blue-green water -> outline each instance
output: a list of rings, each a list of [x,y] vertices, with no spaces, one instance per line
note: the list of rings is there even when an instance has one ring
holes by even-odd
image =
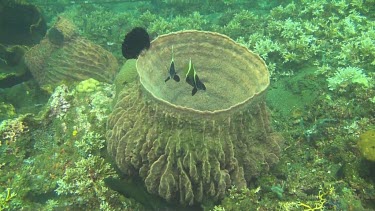
[[[2,0],[0,6],[0,210],[283,210],[374,210],[375,187],[375,92],[374,88],[375,66],[375,0],[333,1],[324,0],[306,1],[233,1],[227,0],[207,1],[77,1],[59,0],[51,2],[36,0],[23,2]],[[156,128],[166,129],[163,122],[182,114],[174,113],[157,116],[157,110],[148,110],[153,103],[145,96],[140,97],[146,104],[131,104],[137,95],[134,91],[139,80],[134,60],[127,60],[122,56],[121,48],[125,35],[135,27],[142,27],[148,31],[151,41],[162,35],[183,30],[209,31],[224,34],[261,57],[267,66],[271,83],[263,94],[266,105],[266,122],[251,124],[245,120],[258,118],[258,112],[242,112],[246,117],[230,119],[237,128],[229,128],[229,137],[239,137],[246,133],[250,137],[272,137],[279,149],[272,146],[262,148],[250,142],[245,146],[236,146],[236,141],[224,148],[219,144],[209,147],[212,153],[204,157],[205,144],[190,158],[185,157],[191,146],[181,138],[171,152],[168,134],[193,130],[191,137],[198,137],[197,147],[206,141],[203,134],[211,125],[197,131],[189,124],[170,123],[172,130],[154,134],[150,131],[157,121],[141,125],[137,124],[152,114],[160,118]],[[200,90],[188,99],[211,93],[210,82],[199,74],[199,65],[196,72],[207,86],[207,91]],[[246,168],[246,163],[260,157],[265,157],[254,169]],[[243,167],[245,178],[240,184],[234,172]],[[117,148],[112,143],[113,134],[120,136],[123,145]],[[165,149],[169,161],[162,165],[152,159],[162,160]],[[247,77],[231,76],[234,86]],[[240,155],[236,149],[247,147],[255,149]],[[259,132],[254,125],[264,125],[266,132]],[[149,144],[131,145],[129,139]],[[116,117],[122,104],[126,108],[120,116]],[[239,161],[229,162],[228,154],[232,156]],[[211,128],[227,127],[218,123]],[[164,82],[164,77],[161,83],[169,85],[175,81]],[[210,61],[217,59],[204,55]],[[199,121],[208,121],[205,115]],[[164,67],[167,74],[169,62]],[[233,58],[233,67],[238,63]]]

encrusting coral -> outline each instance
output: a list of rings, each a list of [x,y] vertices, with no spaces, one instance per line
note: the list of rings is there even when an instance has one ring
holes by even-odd
[[[223,198],[226,190],[232,186],[245,187],[247,182],[277,162],[280,151],[281,136],[271,131],[268,112],[264,100],[264,93],[269,84],[269,73],[263,61],[259,57],[226,36],[211,32],[193,31],[182,31],[161,36],[152,42],[150,49],[140,56],[137,62],[137,69],[141,81],[134,82],[122,90],[107,123],[108,152],[115,160],[119,168],[128,175],[139,175],[144,181],[148,191],[164,198],[168,201],[178,201],[183,205],[190,205],[210,200],[218,200]],[[207,90],[198,92],[195,96],[191,96],[191,86],[185,82],[164,81],[168,73],[167,67],[170,63],[173,45],[176,73],[183,77],[182,68],[192,59],[201,81],[206,84]]]
[[[76,87],[76,89],[77,91],[82,93],[83,92],[93,92],[100,88],[100,82],[94,79],[91,78],[80,82]]]
[[[38,82],[43,88],[54,87],[58,84],[63,81],[67,82],[84,80],[90,78],[109,83],[113,80],[115,75],[118,70],[118,64],[116,59],[112,54],[101,47],[89,41],[78,36],[74,26],[67,20],[63,18],[60,18],[48,32],[47,36],[40,43],[29,50],[25,55],[25,62]]]

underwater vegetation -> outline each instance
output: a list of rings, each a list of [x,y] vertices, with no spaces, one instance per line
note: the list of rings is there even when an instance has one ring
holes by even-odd
[[[8,1],[0,2],[0,28],[11,29],[5,14],[18,14],[18,20],[24,19],[10,7],[14,2],[31,11],[27,20],[37,20],[41,27],[38,36],[29,33],[30,22],[17,34],[31,40],[9,44],[0,41],[0,210],[81,210],[87,207],[93,210],[179,210],[185,209],[220,210],[375,210],[375,164],[374,160],[375,96],[374,82],[375,72],[375,0],[345,0],[245,1],[221,0],[187,1],[183,0],[161,1],[127,1],[107,0],[81,1],[59,0],[48,2],[40,0]],[[136,27],[147,29],[150,40],[161,43],[164,38],[163,49],[150,47],[139,59],[124,59],[121,48],[126,34]],[[229,46],[223,47],[221,42],[209,47],[189,48],[195,41],[176,32],[182,30],[204,30],[214,34],[213,43],[222,33],[234,40]],[[233,50],[232,43],[240,44],[252,51],[256,61],[261,57],[265,62],[257,65],[263,70],[260,78],[245,76],[247,63],[235,63],[241,56],[234,58],[228,54],[243,55]],[[194,110],[216,110],[228,107],[260,92],[243,112],[234,107],[230,122],[220,115],[196,115]],[[198,79],[207,88],[199,90],[194,76],[191,84],[185,82],[190,59]],[[182,81],[170,80],[165,82],[166,77],[173,79],[177,74]],[[144,70],[155,68],[161,71],[156,74]],[[260,87],[259,80],[268,78]],[[204,39],[195,43],[211,43]],[[231,72],[232,68],[238,68],[239,72]],[[222,71],[224,65],[229,71]],[[0,30],[1,34],[10,30]],[[192,96],[195,87],[198,91]]]

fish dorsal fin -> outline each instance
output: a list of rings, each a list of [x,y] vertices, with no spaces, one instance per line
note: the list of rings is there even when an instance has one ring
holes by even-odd
[[[173,46],[172,44],[172,48],[171,59],[171,64],[174,63],[174,55]]]
[[[186,68],[185,74],[186,80],[187,83],[192,86],[195,87],[194,78],[193,68],[192,66],[191,59],[190,59],[188,64]]]
[[[194,79],[195,74],[195,70],[191,60],[191,58],[190,58],[188,66],[186,73],[186,78],[190,78]]]
[[[169,75],[172,77],[176,74],[175,69],[174,61],[173,48],[173,44],[172,46],[171,61],[169,69]]]

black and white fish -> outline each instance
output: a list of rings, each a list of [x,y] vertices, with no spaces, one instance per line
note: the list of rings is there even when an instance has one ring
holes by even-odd
[[[191,59],[190,59],[186,75],[186,82],[193,87],[192,94],[192,96],[194,96],[198,90],[206,90],[206,88],[202,81],[199,78],[196,72],[193,64],[192,63]]]
[[[173,54],[173,45],[172,48],[172,57],[170,66],[169,71],[169,75],[165,80],[166,83],[169,79],[173,78],[171,79],[173,79],[177,82],[181,81],[180,80],[180,78],[176,73],[174,61]]]

